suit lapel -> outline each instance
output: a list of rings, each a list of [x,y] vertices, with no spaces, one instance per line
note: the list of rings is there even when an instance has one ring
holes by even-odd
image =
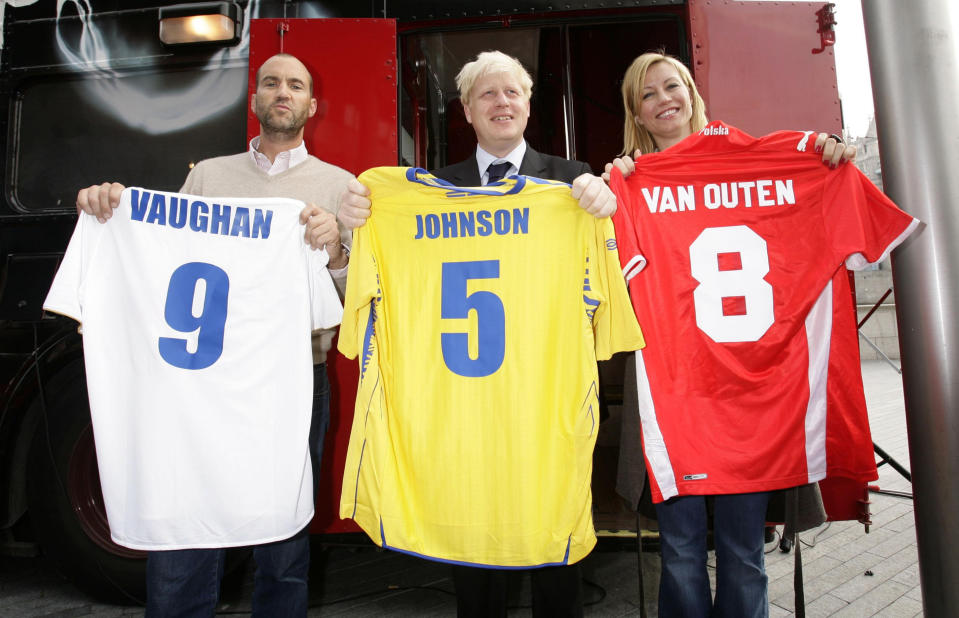
[[[527,148],[518,174],[544,178],[546,178],[546,162],[540,154],[527,144]]]
[[[478,170],[478,164],[474,154],[466,160],[461,163],[454,166],[451,182],[457,186],[479,186],[481,182],[480,176]]]

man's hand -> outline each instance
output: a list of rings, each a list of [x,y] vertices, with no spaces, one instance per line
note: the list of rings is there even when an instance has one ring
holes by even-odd
[[[370,192],[368,188],[355,179],[351,179],[348,185],[347,191],[341,196],[337,216],[341,224],[346,228],[352,230],[365,224],[371,213],[371,202],[368,198]]]
[[[835,168],[841,163],[855,163],[857,152],[856,146],[846,145],[827,134],[823,133],[818,133],[815,143],[815,148],[816,152],[822,152],[822,161],[831,168]]]
[[[616,197],[601,178],[590,174],[583,174],[574,179],[572,186],[572,196],[579,201],[579,206],[595,217],[602,218],[611,216],[616,210]]]
[[[96,216],[99,222],[103,223],[111,217],[115,208],[119,205],[121,194],[125,187],[118,183],[105,182],[99,185],[92,186],[79,190],[76,203],[78,214],[82,212]]]
[[[602,178],[607,184],[610,180],[610,176],[611,172],[614,167],[619,168],[624,178],[628,178],[635,170],[635,159],[641,156],[641,151],[637,149],[632,157],[625,156],[614,159],[611,163],[606,164]]]
[[[308,204],[300,213],[300,222],[306,225],[305,240],[314,249],[321,249],[325,248],[329,256],[328,268],[333,269],[344,268],[348,263],[348,258],[343,249],[335,216],[313,204]]]

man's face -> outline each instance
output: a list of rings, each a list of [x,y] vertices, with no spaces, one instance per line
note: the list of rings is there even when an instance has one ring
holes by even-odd
[[[251,107],[261,124],[261,133],[269,133],[292,137],[302,132],[308,118],[313,116],[316,110],[317,102],[310,94],[311,79],[306,67],[297,59],[285,56],[274,56],[266,61],[261,67],[258,73],[259,77],[256,91],[251,100]]]
[[[488,152],[497,156],[504,156],[521,143],[530,113],[530,102],[518,81],[510,73],[500,72],[486,75],[477,80],[470,92],[469,103],[463,105],[467,121],[473,125],[479,145]]]

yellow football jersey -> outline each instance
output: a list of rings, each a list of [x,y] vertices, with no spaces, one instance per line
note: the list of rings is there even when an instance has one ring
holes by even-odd
[[[597,220],[578,207],[567,184],[518,176],[484,187],[460,189],[413,168],[374,168],[359,178],[371,190],[372,216],[354,235],[339,350],[349,358],[360,356],[360,381],[341,497],[340,516],[354,519],[378,545],[432,559],[479,566],[515,568],[575,563],[595,546],[590,489],[592,454],[599,423],[597,360],[644,345],[622,277],[610,219]]]

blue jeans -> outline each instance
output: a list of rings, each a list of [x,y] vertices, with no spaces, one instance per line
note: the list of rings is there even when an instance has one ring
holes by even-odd
[[[659,598],[659,615],[663,618],[679,617],[690,618],[706,617],[765,618],[768,614],[767,580],[764,568],[764,530],[766,509],[770,493],[714,495],[713,526],[716,555],[716,597],[712,600],[707,571],[707,513],[705,496],[683,496],[655,505],[659,527],[662,556],[662,570]]]
[[[215,614],[224,567],[225,549],[193,549],[147,552],[147,618],[178,618],[209,617]],[[252,605],[252,616],[306,616],[308,607],[309,536],[308,526],[289,539],[253,547],[253,553],[256,567]],[[314,497],[317,489],[325,435],[329,424],[330,389],[325,364],[314,365],[314,398],[309,443],[313,475]]]
[[[313,386],[314,396],[309,441],[313,479],[313,494],[315,499],[318,492],[320,472],[325,438],[330,422],[330,386],[325,363],[314,365],[314,375]]]

